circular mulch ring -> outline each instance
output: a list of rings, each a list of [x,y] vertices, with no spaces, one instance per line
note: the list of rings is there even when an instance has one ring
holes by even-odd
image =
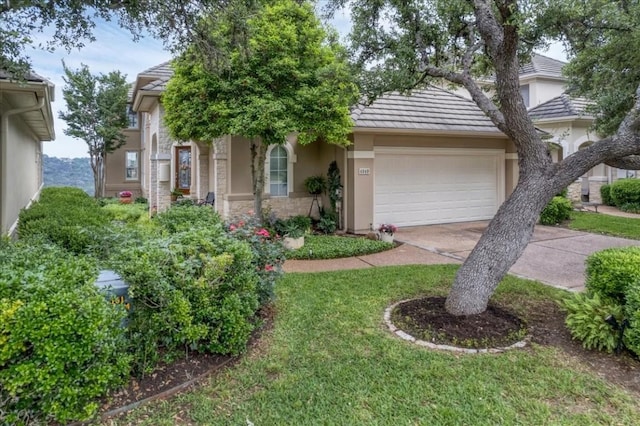
[[[489,305],[486,311],[480,314],[465,316],[455,316],[448,313],[444,306],[446,298],[442,297],[425,297],[397,302],[385,310],[384,318],[385,322],[393,333],[401,338],[429,348],[467,353],[497,353],[511,349],[524,347],[527,343],[526,330],[523,321],[513,314],[497,306]]]

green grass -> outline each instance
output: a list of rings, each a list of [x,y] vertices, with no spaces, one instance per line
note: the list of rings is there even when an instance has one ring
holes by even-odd
[[[596,213],[572,211],[571,216],[571,220],[569,224],[569,228],[589,232],[634,239],[640,239],[640,219],[614,216]]]
[[[377,240],[372,240],[362,237],[349,237],[326,235],[305,235],[305,245],[299,249],[287,252],[286,255],[288,259],[331,259],[365,255],[384,251],[393,248],[393,244]]]
[[[124,417],[109,421],[108,425],[119,424],[170,425],[177,424],[215,425],[315,425],[543,425],[568,425],[637,424],[640,409],[635,399],[622,390],[585,371],[584,367],[555,349],[537,346],[526,350],[516,350],[497,355],[461,355],[427,350],[394,337],[385,329],[382,320],[383,311],[391,302],[427,294],[446,294],[458,266],[439,265],[380,268],[311,274],[287,274],[277,288],[276,317],[273,330],[266,333],[257,347],[235,365],[213,376],[208,383],[168,400],[144,406]],[[564,292],[529,281],[508,277],[497,290],[496,298],[516,311],[535,309],[536,303],[566,296]]]

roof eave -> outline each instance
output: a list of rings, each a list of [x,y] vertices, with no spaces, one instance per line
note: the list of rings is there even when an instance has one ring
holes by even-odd
[[[384,128],[358,126],[354,126],[351,133],[377,133],[388,134],[392,133],[397,134],[422,135],[437,136],[469,136],[489,138],[506,138],[508,137],[498,130],[492,131],[471,131],[449,130],[423,129]]]

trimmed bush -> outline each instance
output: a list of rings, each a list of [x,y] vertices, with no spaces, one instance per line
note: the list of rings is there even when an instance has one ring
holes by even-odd
[[[629,322],[629,325],[625,332],[625,343],[626,347],[640,357],[640,281],[636,281],[627,286],[625,313],[626,318]]]
[[[636,214],[640,213],[640,203],[626,203],[619,206],[619,210],[630,213],[634,213]]]
[[[597,294],[590,295],[590,294],[579,293],[564,301],[563,306],[568,312],[565,322],[574,339],[580,340],[586,349],[595,349],[611,353],[616,348],[618,341],[618,333],[606,322],[606,318],[611,315],[620,323],[623,318],[623,307],[620,305],[602,298]]]
[[[640,247],[632,247],[607,249],[590,255],[586,260],[586,287],[592,294],[596,294],[604,298],[609,299],[618,304],[624,305],[626,297],[627,287],[632,284],[640,281]]]
[[[136,246],[125,250],[118,256],[114,268],[130,286],[129,291],[133,306],[129,323],[129,331],[138,375],[150,372],[158,361],[161,352],[170,357],[182,354],[188,350],[226,354],[236,354],[243,351],[254,327],[254,317],[259,306],[257,289],[258,275],[253,263],[254,259],[249,245],[229,237],[220,223],[208,227],[177,232],[168,236],[144,241]]]
[[[95,250],[102,251],[103,247],[102,237],[109,222],[109,215],[101,209],[99,203],[83,191],[77,188],[59,187],[43,188],[40,200],[34,203],[28,210],[24,210],[20,213],[18,225],[18,234],[21,239],[35,238],[53,243],[76,254],[87,254]]]
[[[628,203],[640,203],[640,179],[630,178],[628,179],[621,179],[614,182],[610,187],[610,198],[614,206],[621,206]]]
[[[614,206],[613,202],[611,198],[611,187],[609,184],[605,184],[600,187],[600,194],[601,196],[602,204],[609,206]]]
[[[97,275],[97,266],[85,258],[73,256],[53,246],[28,246],[20,243],[0,246],[0,400],[4,405],[0,411],[0,424],[17,424],[36,420],[62,422],[89,419],[99,409],[96,399],[123,382],[130,372],[130,357],[126,352],[126,343],[120,323],[124,315],[122,307],[109,304],[93,284]]]
[[[572,205],[569,199],[559,196],[553,197],[553,198],[540,214],[540,223],[544,225],[554,225],[570,218],[570,214],[572,210]]]
[[[176,205],[165,211],[159,214],[154,218],[157,224],[171,233],[186,231],[195,228],[201,228],[211,226],[221,226],[221,221],[218,214],[210,208],[196,206],[192,205]]]

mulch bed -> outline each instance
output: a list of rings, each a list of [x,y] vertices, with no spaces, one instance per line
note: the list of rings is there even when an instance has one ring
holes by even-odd
[[[574,340],[565,325],[565,315],[556,303],[550,300],[537,302],[527,308],[526,314],[520,319],[502,308],[494,305],[483,314],[465,317],[454,317],[444,311],[444,298],[422,298],[398,305],[396,311],[402,314],[394,316],[392,312],[392,320],[395,326],[420,339],[420,333],[425,333],[425,329],[437,329],[442,342],[451,344],[454,340],[458,342],[471,341],[480,341],[488,336],[495,339],[494,330],[502,330],[507,336],[523,324],[526,325],[527,334],[534,344],[556,347],[572,358],[579,360],[582,365],[608,381],[619,385],[640,396],[640,362],[637,357],[625,350],[619,355],[584,349],[579,341]],[[509,339],[504,339],[504,342],[514,342]],[[450,333],[449,337],[445,339],[445,333]],[[535,350],[534,346],[524,350]],[[407,324],[407,329],[401,326]]]

